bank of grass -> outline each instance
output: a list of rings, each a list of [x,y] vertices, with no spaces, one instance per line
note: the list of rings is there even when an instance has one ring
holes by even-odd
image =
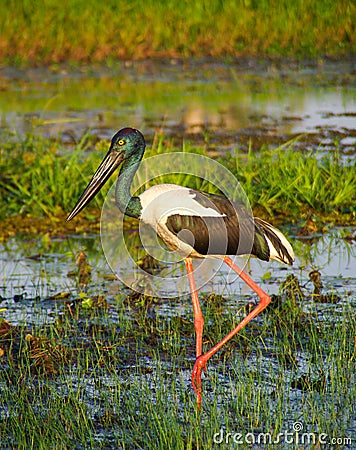
[[[17,231],[32,233],[48,229],[50,233],[87,229],[91,226],[98,226],[101,206],[110,183],[102,191],[92,203],[76,220],[69,223],[64,222],[107,150],[109,143],[105,141],[91,142],[86,136],[73,148],[68,149],[58,142],[28,135],[21,141],[8,140],[2,143],[0,151],[0,215],[3,223],[2,232],[3,236],[10,235]],[[256,152],[251,150],[246,154],[237,151],[235,157],[226,156],[219,161],[232,172],[240,182],[248,197],[255,214],[266,219],[273,217],[275,222],[299,223],[311,219],[320,224],[337,224],[350,225],[356,222],[354,200],[356,193],[355,161],[345,164],[337,153],[324,154],[296,151],[291,143],[275,149],[260,149]],[[152,183],[163,182],[174,182],[194,188],[210,188],[205,182],[190,176],[174,175],[166,179],[156,180]],[[152,146],[147,149],[146,156],[154,155],[170,151],[182,151],[182,147],[176,147],[162,138],[155,138]],[[204,148],[197,148],[185,143],[183,150],[204,154]]]
[[[124,292],[100,302],[88,302],[72,293],[65,304],[57,303],[57,320],[36,326],[36,317],[31,317],[31,323],[15,326],[0,317],[0,441],[3,448],[44,449],[53,448],[188,449],[241,448],[281,448],[293,442],[294,448],[315,448],[334,439],[340,439],[332,448],[354,448],[355,436],[351,434],[356,399],[354,334],[356,325],[355,313],[348,301],[328,305],[322,315],[317,298],[311,298],[312,286],[300,289],[294,277],[294,287],[286,289],[273,299],[268,311],[253,321],[210,362],[203,381],[204,395],[202,412],[197,412],[194,393],[190,384],[190,374],[194,360],[194,327],[191,317],[182,312],[185,299],[170,299],[170,305],[180,303],[179,313],[167,315],[159,310],[164,300],[143,297],[136,302]],[[233,300],[212,294],[202,298],[202,306],[206,321],[204,347],[208,347],[228,332],[245,313],[244,305],[253,299],[248,296]],[[44,307],[34,301],[39,310]],[[92,291],[89,284],[87,296]]]
[[[174,57],[207,56],[220,57],[253,56],[304,56],[344,55],[355,51],[355,28],[356,6],[352,0],[281,0],[267,1],[234,0],[194,2],[172,0],[161,2],[136,0],[128,2],[83,0],[41,0],[36,2],[15,0],[0,1],[0,35],[1,61],[22,64],[41,64],[66,61],[105,62],[116,59],[159,57],[169,56]]]

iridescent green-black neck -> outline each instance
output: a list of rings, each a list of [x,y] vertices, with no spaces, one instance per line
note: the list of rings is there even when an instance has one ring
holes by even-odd
[[[145,143],[143,135],[138,130],[126,128],[119,131],[112,139],[111,148],[112,151],[124,151],[123,163],[120,170],[116,187],[115,197],[117,206],[118,206],[121,212],[131,217],[139,218],[141,213],[142,207],[139,197],[131,196],[130,189],[132,181],[142,159],[145,149]]]

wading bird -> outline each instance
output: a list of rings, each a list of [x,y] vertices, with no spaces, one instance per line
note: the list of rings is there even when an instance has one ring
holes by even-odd
[[[151,226],[169,249],[178,252],[183,256],[188,276],[192,300],[196,338],[196,359],[192,374],[192,384],[197,397],[198,407],[202,400],[202,384],[201,379],[202,369],[206,370],[207,361],[270,303],[270,297],[242,270],[234,263],[228,255],[251,255],[265,261],[276,260],[290,265],[294,260],[293,249],[283,234],[267,222],[250,216],[242,205],[232,203],[226,197],[210,194],[173,184],[164,184],[154,185],[138,196],[130,196],[130,186],[145,151],[145,140],[140,131],[130,128],[123,128],[114,135],[108,152],[67,219],[70,220],[80,212],[99,191],[116,169],[121,165],[115,193],[116,204],[122,213],[138,219]],[[204,321],[197,292],[193,271],[192,258],[208,258],[222,259],[258,296],[260,301],[251,312],[228,334],[219,342],[205,353],[201,350]]]

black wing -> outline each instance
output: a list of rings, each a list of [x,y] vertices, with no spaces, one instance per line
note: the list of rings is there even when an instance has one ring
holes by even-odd
[[[236,255],[251,254],[263,260],[268,261],[270,256],[268,244],[259,228],[243,206],[235,203],[230,202],[227,198],[217,195],[203,193],[199,191],[190,191],[195,201],[208,208],[213,208],[223,216],[221,217],[204,217],[189,215],[175,214],[168,217],[166,224],[169,230],[176,235],[182,241],[190,245],[199,253],[203,255]]]

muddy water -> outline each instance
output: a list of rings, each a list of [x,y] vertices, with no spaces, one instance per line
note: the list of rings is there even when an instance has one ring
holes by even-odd
[[[101,138],[110,138],[117,129],[127,125],[142,129],[147,136],[152,137],[155,132],[161,131],[170,136],[174,136],[177,142],[185,138],[208,144],[210,148],[220,150],[233,150],[237,147],[246,148],[251,139],[255,151],[264,143],[279,144],[294,136],[306,133],[306,137],[301,139],[302,148],[313,149],[317,147],[327,150],[335,148],[336,143],[346,153],[354,153],[356,141],[355,123],[356,119],[355,61],[335,62],[322,61],[318,64],[283,62],[277,64],[266,61],[242,61],[227,63],[213,61],[183,62],[173,60],[161,62],[150,61],[118,64],[109,68],[91,67],[72,68],[55,66],[50,68],[23,71],[5,68],[0,69],[0,130],[4,133],[9,131],[20,137],[26,132],[33,132],[69,143],[77,142],[86,131]]]

